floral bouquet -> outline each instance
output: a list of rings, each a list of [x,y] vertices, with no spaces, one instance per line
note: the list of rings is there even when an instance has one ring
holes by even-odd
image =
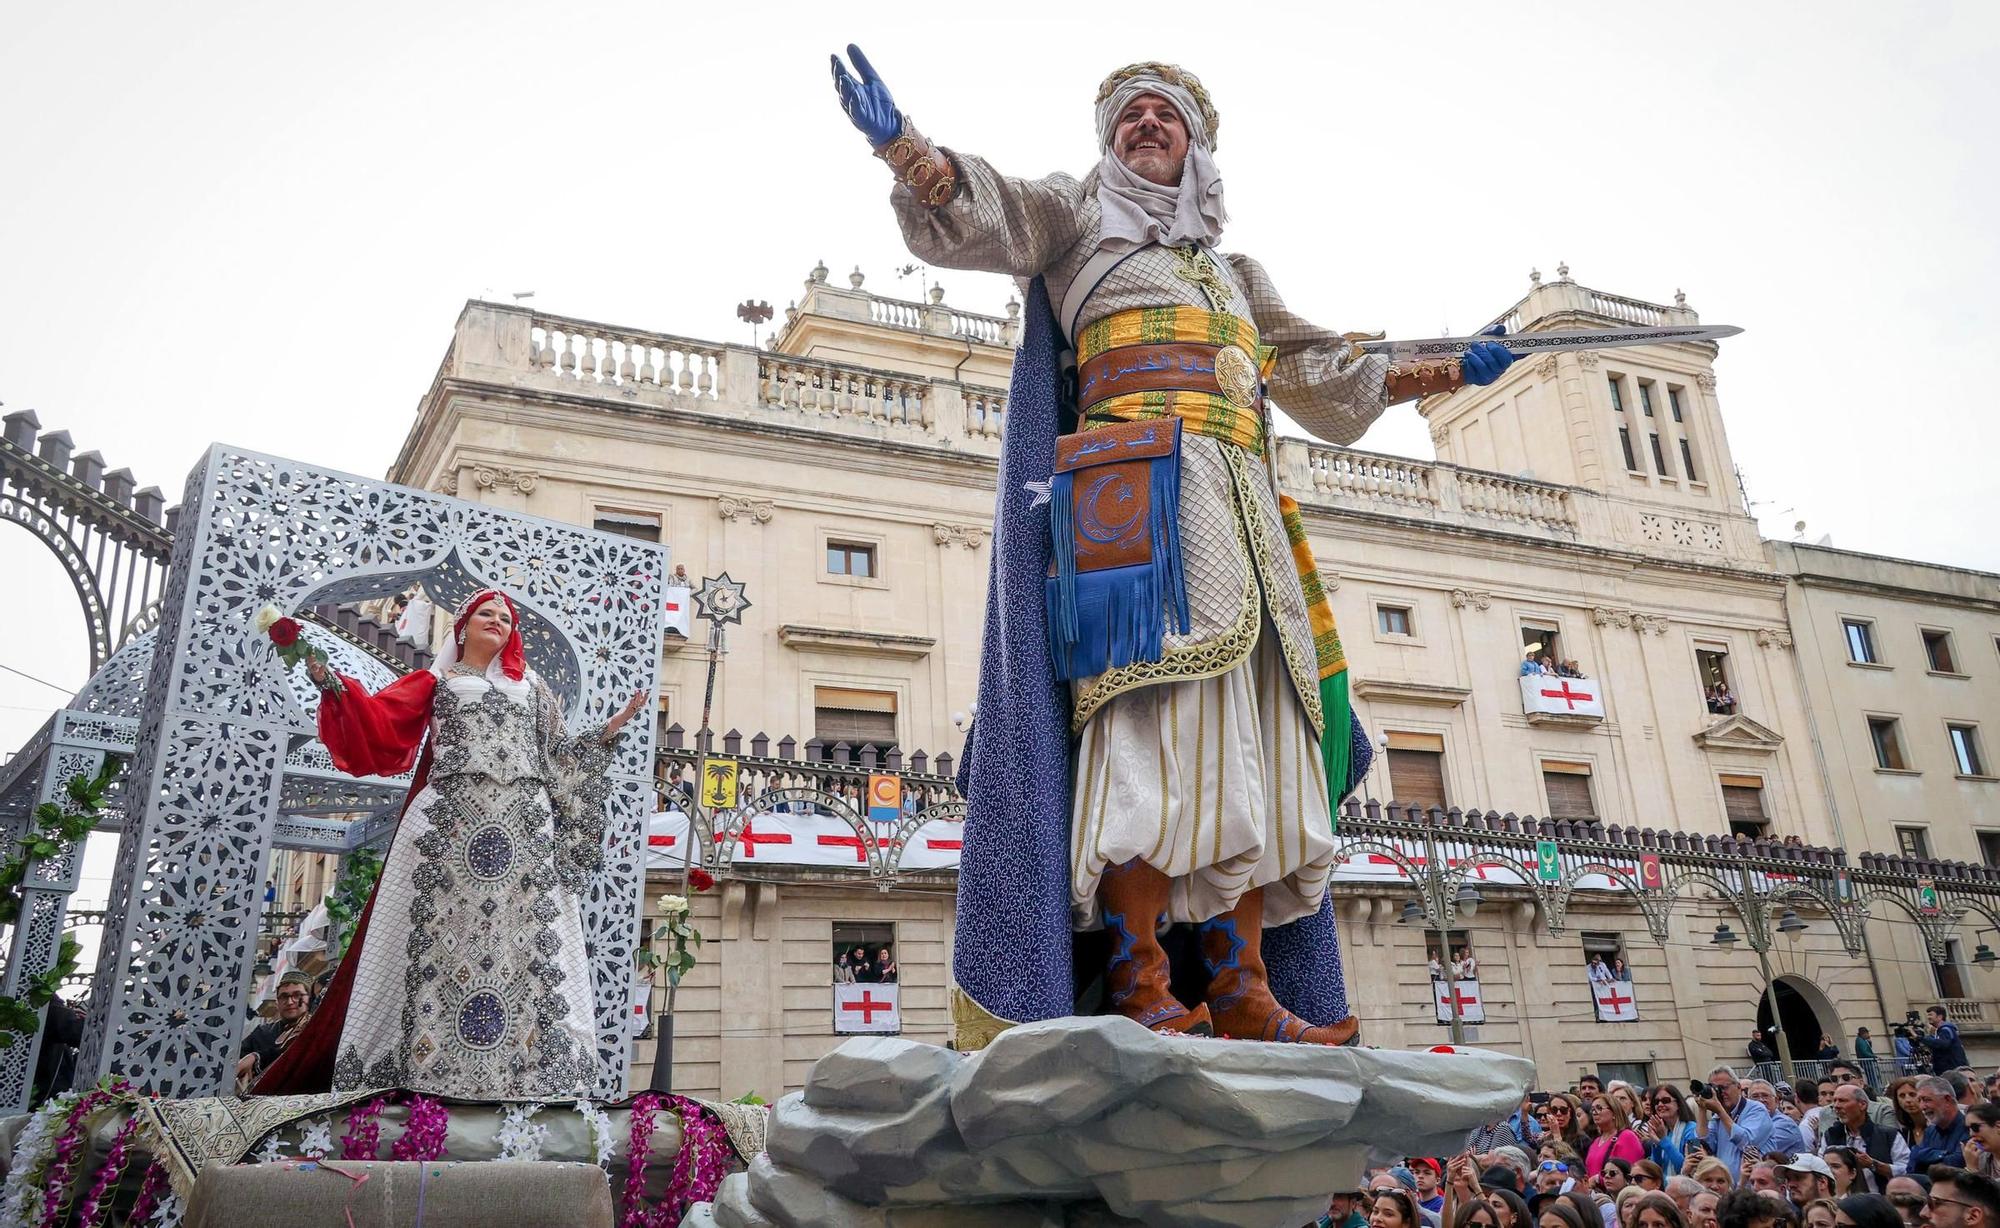
[[[338,694],[346,689],[332,668],[328,656],[303,637],[301,625],[297,620],[283,615],[276,606],[267,604],[257,612],[255,626],[267,635],[277,649],[280,659],[289,667],[295,667],[302,663],[318,662],[325,674],[326,681],[321,689]]]

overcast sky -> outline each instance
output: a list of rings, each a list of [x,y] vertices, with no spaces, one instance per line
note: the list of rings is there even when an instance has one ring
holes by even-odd
[[[534,290],[536,307],[584,318],[721,340],[748,340],[731,308],[747,296],[785,306],[817,259],[886,293],[917,298],[886,202],[887,175],[836,108],[826,54],[857,39],[926,133],[1022,174],[1085,170],[1095,158],[1090,103],[1105,72],[1135,58],[1175,59],[1204,77],[1221,112],[1219,154],[1234,218],[1224,246],[1261,257],[1294,307],[1329,326],[1419,335],[1476,326],[1566,260],[1584,285],[1662,303],[1681,287],[1706,321],[1744,326],[1718,359],[1719,394],[1733,448],[1768,536],[1831,534],[1835,546],[1999,570],[1991,374],[1999,282],[1994,121],[2000,114],[2000,5],[1895,3],[1103,5],[757,5],[433,3],[13,5],[0,44],[0,413],[25,408],[174,498],[200,449],[216,439],[374,475],[391,463],[467,298]],[[0,743],[16,746],[86,674],[81,618],[52,558],[22,530],[0,531],[0,663],[55,685],[0,673]],[[1431,457],[1423,423],[1402,406],[1360,441],[1363,448]],[[1009,294],[1001,279],[944,271],[949,303],[996,312]]]

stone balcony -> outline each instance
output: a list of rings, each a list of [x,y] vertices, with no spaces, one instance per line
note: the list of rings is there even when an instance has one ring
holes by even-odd
[[[645,413],[692,414],[897,447],[945,451],[994,462],[1008,411],[1005,385],[1020,327],[1017,303],[1003,317],[969,312],[945,304],[943,288],[930,286],[926,302],[884,297],[865,290],[858,270],[845,288],[829,283],[823,266],[815,268],[769,349],[700,340],[484,302],[469,302],[394,472],[402,473],[427,424],[443,409],[446,387],[482,386],[533,399],[611,403]],[[1767,569],[1754,521],[1644,504],[1580,488],[1445,463],[1372,453],[1291,437],[1279,440],[1276,467],[1281,487],[1310,509],[1632,553],[1697,565]],[[1547,320],[1575,310],[1598,320],[1677,321],[1686,309],[1655,307],[1564,282],[1538,288],[1509,314]]]

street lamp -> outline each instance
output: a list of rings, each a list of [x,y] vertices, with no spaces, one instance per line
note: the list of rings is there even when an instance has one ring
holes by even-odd
[[[1786,1077],[1791,1079],[1795,1074],[1787,1033],[1779,1014],[1774,980],[1768,958],[1769,936],[1761,922],[1762,916],[1754,912],[1746,917],[1746,933],[1753,951],[1757,954],[1765,988],[1765,995],[1780,1058]],[[1787,907],[1780,913],[1775,926],[1776,931],[1795,944],[1810,926],[1793,908]],[[1718,924],[1710,940],[1711,945],[1727,950],[1733,949],[1739,938],[1725,921]]]
[[[1478,908],[1483,902],[1483,897],[1470,882],[1462,885],[1455,897],[1455,902],[1460,913],[1467,917],[1475,916]]]

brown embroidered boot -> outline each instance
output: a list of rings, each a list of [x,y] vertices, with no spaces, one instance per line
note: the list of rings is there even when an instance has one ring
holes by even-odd
[[[1169,961],[1158,939],[1157,926],[1166,914],[1171,888],[1167,875],[1135,858],[1121,866],[1108,867],[1099,885],[1099,900],[1111,949],[1106,968],[1106,983],[1112,1005],[1125,1016],[1156,1032],[1208,1036],[1214,1032],[1206,1005],[1189,1009],[1173,996],[1169,984]]]
[[[1262,888],[1249,890],[1234,908],[1200,925],[1200,946],[1211,977],[1207,998],[1217,1036],[1228,1038],[1331,1045],[1351,1044],[1358,1038],[1358,1021],[1354,1015],[1329,1026],[1313,1026],[1281,1007],[1270,992],[1261,953],[1262,927]]]

